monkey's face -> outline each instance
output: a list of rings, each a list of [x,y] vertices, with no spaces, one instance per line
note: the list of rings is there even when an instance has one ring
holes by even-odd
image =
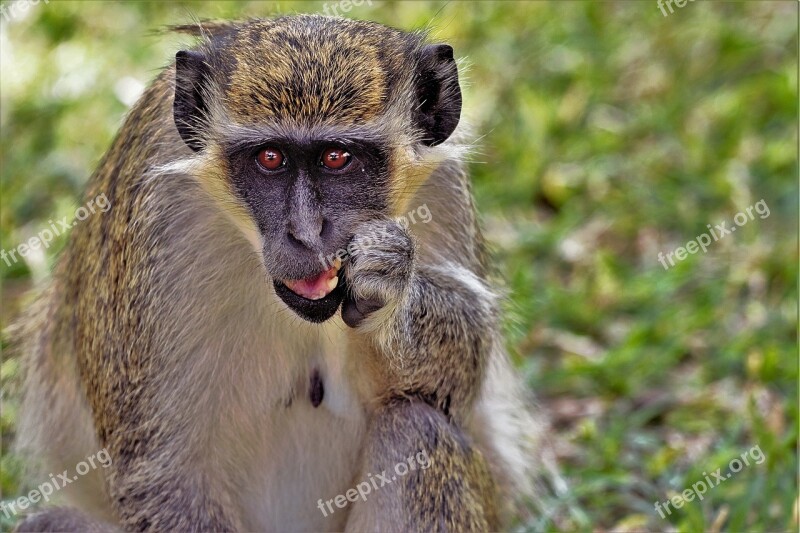
[[[298,16],[252,22],[207,38],[199,50],[178,52],[176,59],[175,125],[186,144],[201,155],[210,153],[224,170],[215,174],[213,192],[242,207],[257,233],[264,264],[279,297],[303,318],[317,323],[335,314],[346,290],[337,273],[358,224],[394,214],[432,170],[429,160],[436,159],[434,147],[447,140],[460,120],[461,96],[452,48],[447,45],[424,45],[422,37],[367,22],[317,16]]]
[[[357,223],[387,213],[388,189],[387,156],[381,146],[355,139],[301,138],[274,138],[252,147],[241,147],[229,153],[230,177],[235,192],[247,205],[262,237],[264,263],[279,295],[286,304],[303,317],[311,321],[325,321],[335,312],[344,294],[344,287],[339,282],[338,271]]]

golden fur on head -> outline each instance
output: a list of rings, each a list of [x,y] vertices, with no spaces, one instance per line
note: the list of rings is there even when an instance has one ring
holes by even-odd
[[[176,30],[204,37],[215,72],[225,72],[223,100],[233,120],[243,123],[263,122],[272,119],[290,119],[301,124],[334,124],[343,126],[363,124],[384,114],[393,99],[410,80],[413,73],[413,53],[422,43],[423,35],[403,32],[371,22],[332,18],[316,15],[303,15],[291,17],[248,21],[240,26],[202,22],[195,26],[179,26]]]

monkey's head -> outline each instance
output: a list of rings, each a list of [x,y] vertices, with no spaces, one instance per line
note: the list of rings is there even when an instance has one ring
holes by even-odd
[[[174,119],[180,136],[194,152],[192,171],[255,245],[281,299],[303,318],[315,322],[327,320],[338,309],[344,290],[337,277],[339,262],[334,259],[340,250],[346,250],[357,224],[372,219],[400,214],[414,193],[446,155],[444,143],[454,131],[460,119],[461,95],[452,47],[444,44],[425,44],[422,34],[407,33],[370,22],[304,15],[234,24],[201,25],[195,30],[204,40],[195,50],[177,52],[175,72]]]

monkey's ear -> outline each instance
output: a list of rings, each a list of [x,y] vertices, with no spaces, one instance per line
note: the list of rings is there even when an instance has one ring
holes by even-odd
[[[432,146],[442,143],[453,133],[460,119],[462,97],[458,81],[458,73],[452,47],[446,44],[425,45],[420,51],[416,83],[416,95],[417,99],[414,117],[418,125],[425,134],[422,141],[425,145]]]
[[[176,55],[175,89],[173,109],[175,124],[180,135],[186,144],[195,151],[201,150],[204,146],[202,141],[200,128],[204,121],[208,110],[204,98],[204,89],[207,82],[210,78],[210,71],[204,54],[200,52],[191,51],[179,51]]]

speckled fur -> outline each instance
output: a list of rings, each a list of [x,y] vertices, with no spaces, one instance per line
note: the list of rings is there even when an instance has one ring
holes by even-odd
[[[411,58],[425,38],[370,23],[315,16],[300,16],[233,24],[202,24],[190,30],[204,37],[200,49],[214,44],[227,49],[226,61],[211,65],[214,76],[204,150],[193,153],[179,137],[172,118],[174,66],[165,69],[136,104],[88,184],[87,199],[105,192],[112,208],[77,225],[47,287],[18,330],[16,345],[25,353],[26,386],[18,445],[39,461],[43,472],[62,470],[107,446],[114,463],[59,494],[77,513],[69,518],[62,507],[26,522],[28,528],[106,529],[115,525],[130,530],[187,531],[277,530],[484,530],[499,526],[516,502],[531,498],[541,459],[542,423],[527,411],[497,331],[497,297],[486,281],[485,256],[460,155],[466,150],[459,132],[438,147],[421,146],[410,119]],[[391,152],[392,212],[427,203],[433,220],[396,233],[347,270],[355,294],[381,296],[388,304],[351,330],[337,316],[318,326],[292,315],[274,293],[258,251],[259,234],[224,180],[226,170],[219,146],[258,127],[281,131],[345,130],[387,140]],[[351,509],[324,518],[316,503],[348,490],[368,470],[422,448],[429,450],[433,467]],[[310,373],[320,372],[325,397],[315,409],[305,391]]]

